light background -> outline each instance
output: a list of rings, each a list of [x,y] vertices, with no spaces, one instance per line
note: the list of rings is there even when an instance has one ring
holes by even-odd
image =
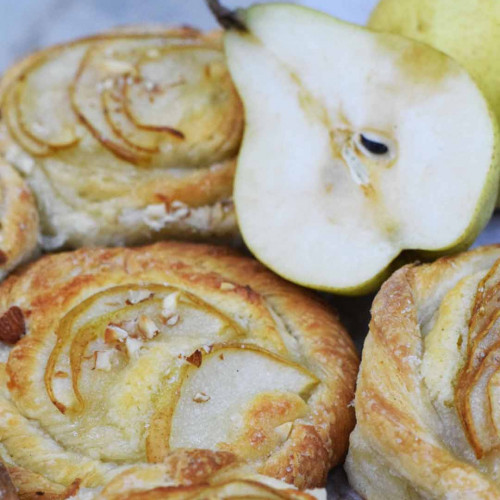
[[[172,25],[186,24],[205,29],[215,28],[216,24],[205,5],[204,0],[0,0],[0,72],[4,71],[13,61],[34,50],[51,44],[94,33],[119,25],[149,23],[162,23]],[[298,3],[322,10],[347,21],[364,24],[378,0],[301,0]],[[500,215],[496,215],[476,243],[500,242]],[[244,7],[254,2],[250,0],[227,0],[223,2],[229,7]]]

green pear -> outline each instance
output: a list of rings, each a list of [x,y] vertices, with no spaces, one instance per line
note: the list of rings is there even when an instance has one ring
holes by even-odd
[[[451,58],[425,44],[391,34],[378,33],[337,20],[321,12],[290,4],[262,4],[232,13],[213,0],[208,2],[225,28],[225,49],[228,66],[245,107],[246,127],[236,173],[234,193],[238,221],[245,242],[258,259],[283,277],[305,286],[347,294],[360,294],[377,287],[404,250],[415,250],[431,257],[467,248],[487,222],[494,207],[499,180],[498,127],[485,98],[470,75]]]

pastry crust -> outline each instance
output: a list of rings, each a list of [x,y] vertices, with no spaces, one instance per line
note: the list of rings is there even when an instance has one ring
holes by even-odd
[[[484,247],[452,257],[443,258],[432,264],[405,267],[395,273],[383,286],[374,300],[369,334],[365,342],[355,401],[357,424],[351,436],[346,467],[351,484],[367,499],[406,498],[499,498],[498,412],[499,401],[496,389],[500,364],[497,350],[500,338],[496,320],[500,313],[500,245]]]
[[[327,471],[343,458],[354,421],[352,402],[358,361],[354,346],[333,312],[309,293],[278,278],[254,260],[223,247],[170,242],[140,248],[88,249],[46,256],[0,285],[0,319],[14,317],[12,311],[21,310],[25,334],[12,350],[5,365],[1,364],[0,423],[0,455],[9,467],[43,476],[45,480],[67,489],[77,478],[85,488],[102,487],[120,472],[135,464],[162,463],[187,449],[207,449],[235,457],[255,473],[271,476],[303,489],[325,485]],[[175,481],[185,485],[193,479],[187,477]]]
[[[93,245],[138,244],[170,237],[197,239],[215,238],[233,240],[238,234],[232,202],[232,187],[236,157],[243,129],[243,110],[223,59],[220,33],[203,33],[190,28],[175,29],[138,27],[112,32],[52,47],[30,55],[7,71],[0,84],[0,154],[26,178],[36,197],[41,218],[42,244],[47,249]]]
[[[98,494],[97,499],[102,500],[115,500],[128,499],[147,500],[160,499],[164,500],[189,498],[193,500],[239,498],[259,498],[273,500],[326,500],[326,489],[319,489],[304,491],[300,491],[283,482],[262,475],[250,475],[242,468],[234,465],[221,468],[207,477],[200,476],[196,481],[186,485],[173,485],[168,478],[172,477],[172,468],[168,461],[164,464],[158,464],[154,466],[136,466],[119,475],[114,479]]]
[[[27,260],[35,255],[38,247],[38,215],[34,199],[30,190],[22,178],[9,164],[0,160],[0,280],[4,278],[7,274],[20,263]]]

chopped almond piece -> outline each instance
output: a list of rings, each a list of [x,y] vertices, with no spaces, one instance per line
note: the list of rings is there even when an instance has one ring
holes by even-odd
[[[106,328],[104,338],[105,343],[110,344],[114,344],[118,342],[124,342],[128,336],[128,332],[122,328],[118,326],[113,324],[109,324]]]
[[[128,337],[125,343],[128,355],[131,358],[135,357],[139,353],[142,346],[143,346],[143,342],[141,340]]]
[[[150,339],[154,338],[159,332],[159,330],[156,324],[152,319],[145,315],[140,315],[138,322],[138,327],[140,332],[145,338]]]

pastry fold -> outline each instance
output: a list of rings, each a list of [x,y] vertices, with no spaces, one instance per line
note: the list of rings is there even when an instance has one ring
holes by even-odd
[[[365,342],[355,401],[357,425],[350,439],[350,447],[346,466],[351,483],[366,499],[399,498],[469,498],[491,499],[500,497],[499,455],[500,423],[500,327],[500,246],[487,246],[455,256],[443,258],[432,264],[408,266],[398,271],[384,284],[373,303],[370,332]]]
[[[327,471],[343,457],[354,421],[352,402],[358,361],[353,345],[334,313],[310,294],[278,278],[255,261],[222,247],[170,242],[140,248],[88,249],[46,256],[0,285],[0,339],[5,340],[0,368],[0,454],[21,493],[41,487],[44,492],[57,494],[77,482],[80,488],[100,489],[130,467],[138,466],[147,471],[152,465],[183,460],[196,470],[185,477],[172,478],[174,487],[192,484],[201,467],[206,481],[218,469],[237,462],[252,472],[274,477],[303,489],[325,485]]]
[[[4,278],[8,273],[18,265],[36,255],[38,249],[39,219],[35,201],[30,188],[15,169],[4,161],[0,159],[0,281]]]
[[[137,244],[168,237],[233,239],[238,235],[232,203],[232,185],[235,163],[243,128],[242,106],[225,65],[219,33],[204,34],[190,28],[166,29],[141,27],[108,33],[52,47],[30,55],[7,71],[0,84],[0,151],[6,160],[24,176],[36,196],[41,218],[42,246],[47,249],[93,245]]]

